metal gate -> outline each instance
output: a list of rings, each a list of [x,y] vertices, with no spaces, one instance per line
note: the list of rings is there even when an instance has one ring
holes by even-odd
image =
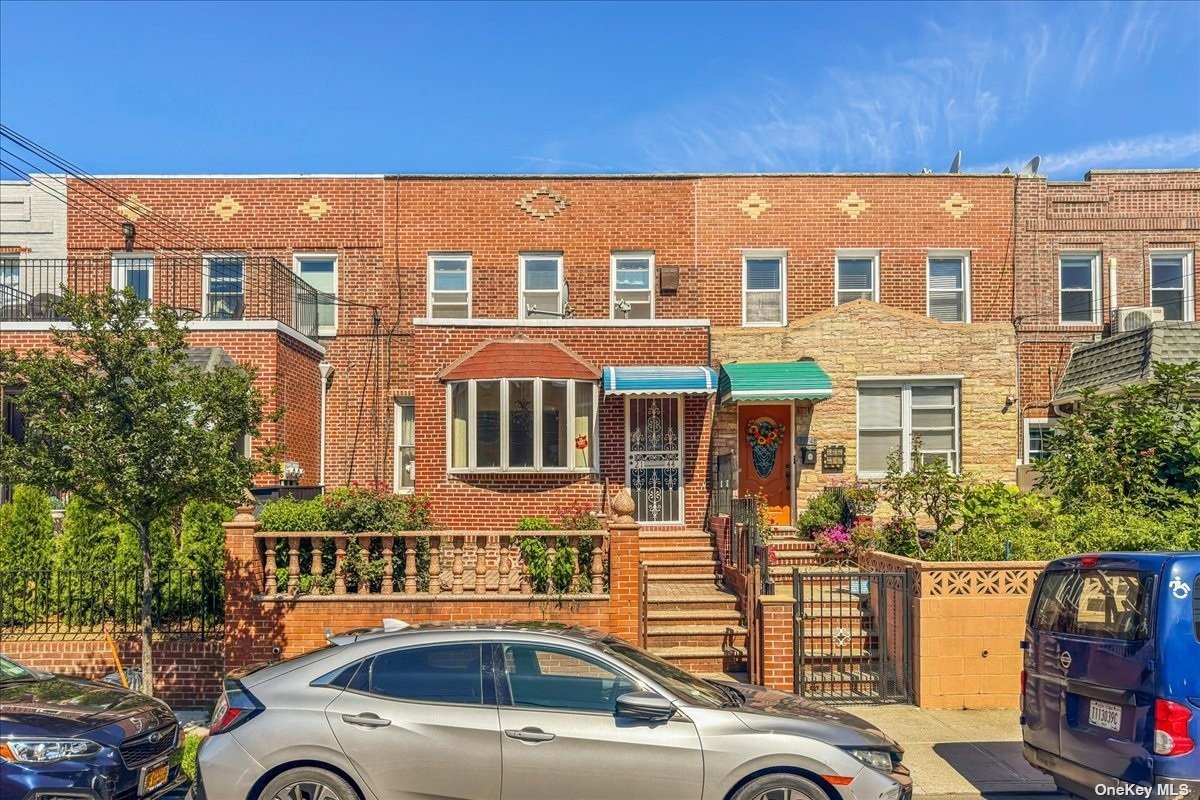
[[[683,519],[682,448],[683,444],[681,402],[678,396],[667,397],[628,398],[626,410],[627,436],[626,452],[627,462],[627,481],[635,506],[634,516],[639,522],[660,523],[680,523]]]
[[[838,703],[904,703],[913,701],[910,617],[911,583],[908,573],[846,572],[802,572],[796,569],[792,577],[793,598],[794,692],[807,698]]]

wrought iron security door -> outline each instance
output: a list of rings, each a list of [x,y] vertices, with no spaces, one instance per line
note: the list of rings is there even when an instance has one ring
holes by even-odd
[[[682,456],[683,436],[680,397],[639,397],[627,399],[626,418],[626,434],[627,482],[635,504],[634,518],[645,523],[682,523],[683,497]]]

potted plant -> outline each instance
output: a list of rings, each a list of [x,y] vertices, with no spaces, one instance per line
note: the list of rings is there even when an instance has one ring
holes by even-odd
[[[873,522],[873,514],[878,501],[878,494],[876,489],[867,482],[857,482],[842,489],[844,501],[852,521],[852,527],[870,526]]]

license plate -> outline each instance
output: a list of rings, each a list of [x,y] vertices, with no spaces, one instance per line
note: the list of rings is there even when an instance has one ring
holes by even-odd
[[[1089,723],[1094,726],[1118,733],[1121,728],[1122,708],[1117,705],[1091,700],[1089,707]]]
[[[169,776],[169,762],[164,762],[159,764],[145,767],[142,768],[139,784],[139,795],[145,795],[161,787],[167,783]]]

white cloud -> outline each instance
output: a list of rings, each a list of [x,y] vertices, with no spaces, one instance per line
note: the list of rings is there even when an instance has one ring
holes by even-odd
[[[1039,172],[1051,176],[1077,175],[1088,169],[1116,168],[1151,164],[1178,165],[1195,158],[1200,163],[1200,131],[1176,134],[1159,134],[1095,143],[1077,149],[1043,155]],[[998,172],[1007,166],[1015,170],[1028,159],[1013,159],[1012,161],[995,163],[976,168],[981,172]]]

